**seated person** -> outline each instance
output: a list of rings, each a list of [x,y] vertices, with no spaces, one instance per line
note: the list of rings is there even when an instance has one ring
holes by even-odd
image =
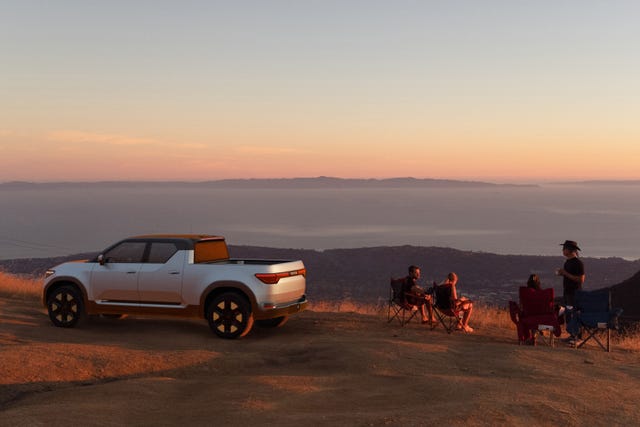
[[[465,297],[458,298],[456,287],[458,277],[456,273],[452,272],[448,274],[446,279],[440,285],[451,286],[451,305],[454,309],[463,311],[462,328],[467,332],[473,332],[473,328],[468,325],[469,318],[473,308],[473,304],[470,300]]]
[[[421,307],[420,308],[423,324],[435,322],[433,315],[431,301],[431,296],[425,293],[423,289],[419,286],[417,284],[421,274],[419,266],[411,265],[408,269],[409,274],[405,279],[403,287],[403,293],[407,293],[412,294],[412,297],[420,299],[424,299],[424,304],[419,304],[414,300],[413,302],[411,297],[407,299],[407,303]],[[427,317],[425,307],[429,314],[428,319]]]
[[[528,279],[527,282],[527,287],[539,290],[541,289],[541,282],[539,276],[536,274],[531,274]]]
[[[549,325],[553,326],[553,332],[556,336],[560,336],[560,320],[559,315],[564,311],[563,307],[559,312],[559,307],[553,304],[553,288],[542,289],[539,277],[535,274],[531,274],[528,279],[526,287],[519,287],[519,294],[520,300],[518,305],[519,309],[517,327],[518,336],[520,341],[526,344],[535,344],[535,337],[540,325]]]
[[[531,345],[534,343],[533,338],[531,331],[525,326],[523,322],[520,322],[517,326],[519,339],[526,344]],[[541,282],[539,276],[536,274],[531,274],[528,278],[526,283],[526,287],[537,290],[541,290]],[[522,311],[522,305],[520,302],[520,308]]]

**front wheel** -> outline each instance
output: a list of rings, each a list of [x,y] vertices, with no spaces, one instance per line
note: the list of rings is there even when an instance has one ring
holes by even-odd
[[[215,297],[209,304],[207,308],[207,318],[211,329],[221,338],[232,339],[242,337],[248,334],[253,326],[254,320],[250,304],[244,297],[234,292],[225,292]]]
[[[65,285],[59,287],[52,291],[47,300],[47,308],[49,316],[53,324],[58,327],[71,328],[77,325],[85,317],[83,301],[81,294],[75,287],[69,285]]]

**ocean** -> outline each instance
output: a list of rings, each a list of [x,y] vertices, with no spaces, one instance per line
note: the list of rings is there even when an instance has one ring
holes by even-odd
[[[128,188],[97,186],[0,188],[0,259],[51,257],[100,250],[121,239],[133,235],[153,233],[198,233],[224,235],[229,244],[322,250],[327,249],[406,245],[448,247],[463,250],[503,254],[530,255],[561,255],[559,244],[566,239],[578,241],[585,257],[619,257],[631,260],[640,259],[640,184],[578,184],[527,186],[386,188],[241,189],[171,186],[132,186]]]

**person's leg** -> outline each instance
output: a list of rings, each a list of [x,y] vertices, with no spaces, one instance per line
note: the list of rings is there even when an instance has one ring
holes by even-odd
[[[471,302],[467,302],[462,305],[463,315],[463,317],[462,322],[465,327],[468,325],[468,321],[471,313],[472,311],[473,304]]]
[[[473,305],[471,302],[466,302],[463,306],[463,317],[462,321],[464,330],[468,332],[473,332],[473,328],[468,325],[468,322],[472,311]]]
[[[426,304],[422,304],[421,306],[420,304],[420,310],[422,318],[422,322],[425,323],[429,322],[428,321],[426,314],[425,307]]]
[[[436,320],[433,314],[432,299],[430,295],[425,296],[425,303],[428,313],[429,317],[429,321],[433,324]]]
[[[572,307],[574,304],[574,294],[570,293],[565,293],[563,296],[564,302],[566,307]]]
[[[566,329],[570,336],[567,340],[573,340],[579,335],[580,331],[580,327],[577,315],[574,310],[568,310],[564,312],[565,316]]]
[[[570,336],[566,339],[570,341],[574,341],[580,332],[580,328],[574,306],[574,293],[565,293],[564,297],[565,305],[565,309],[564,316],[566,325],[566,329]]]

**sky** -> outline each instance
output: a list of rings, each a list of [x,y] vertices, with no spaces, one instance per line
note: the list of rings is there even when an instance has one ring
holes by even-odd
[[[513,0],[389,1],[321,0],[259,1],[188,1],[0,0],[0,182],[19,181],[185,180],[196,181],[235,178],[313,177],[374,178],[402,177],[485,180],[498,182],[600,179],[640,179],[640,1],[519,1]]]

